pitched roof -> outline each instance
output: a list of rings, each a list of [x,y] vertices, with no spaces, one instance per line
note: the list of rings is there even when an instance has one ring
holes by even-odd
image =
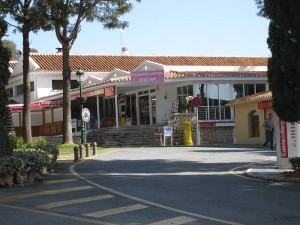
[[[72,70],[82,69],[86,71],[110,71],[117,68],[122,70],[129,71],[133,70],[135,68],[145,60],[147,60],[169,66],[267,66],[268,57],[226,57],[220,56],[216,57],[198,56],[173,56],[129,55],[114,55],[82,54],[70,54],[70,66]],[[63,66],[62,59],[62,53],[47,54],[35,53],[30,53],[30,57],[40,66],[39,70],[50,71],[55,71],[62,70]]]
[[[226,104],[228,106],[233,106],[239,104],[247,103],[252,102],[259,102],[268,101],[272,100],[272,93],[271,91],[267,91],[265,92],[259,93],[252,95],[239,98],[233,100]]]

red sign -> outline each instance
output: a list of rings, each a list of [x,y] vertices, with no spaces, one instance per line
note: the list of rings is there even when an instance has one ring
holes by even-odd
[[[212,122],[210,123],[206,122],[204,123],[200,123],[200,126],[203,127],[212,127],[216,126],[216,123]]]
[[[195,97],[192,99],[192,103],[193,107],[198,107],[202,105],[202,99],[199,97]]]
[[[107,87],[104,89],[104,93],[105,97],[108,97],[116,95],[115,94],[115,86],[110,86],[112,87]]]
[[[82,93],[82,96],[87,98],[90,97],[104,94],[104,89],[98,89],[98,90],[87,92]],[[71,100],[74,100],[80,97],[80,94],[76,94],[71,96]]]
[[[266,101],[268,102],[264,102],[258,103],[258,108],[261,109],[267,109],[272,108],[272,101]]]
[[[148,84],[159,83],[163,83],[164,81],[164,70],[156,70],[152,71],[135,71],[131,72],[131,82],[137,84]]]
[[[287,125],[285,121],[280,120],[279,122],[279,126],[280,132],[279,131],[280,139],[280,148],[281,158],[288,158],[288,150],[287,133]]]
[[[63,106],[63,102],[61,101],[42,101],[40,102],[36,102],[31,104],[30,107],[31,111],[34,110],[39,110],[44,109],[55,108]],[[12,104],[7,107],[12,111],[22,111],[24,107],[24,105],[22,104]]]

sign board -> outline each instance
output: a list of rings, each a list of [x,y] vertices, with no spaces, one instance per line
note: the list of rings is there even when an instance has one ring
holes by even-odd
[[[166,137],[171,137],[171,146],[173,146],[173,127],[171,126],[164,126],[164,147],[166,144]]]
[[[279,131],[280,139],[280,152],[281,158],[288,158],[288,150],[287,133],[287,123],[284,121],[280,120],[279,122],[279,126],[280,132]]]
[[[105,90],[106,89],[98,89],[98,90],[86,92],[82,93],[82,97],[86,97],[86,98],[95,96],[99,95],[103,95]],[[80,97],[80,94],[73,94],[75,95],[71,95],[71,100],[74,100]]]
[[[178,112],[179,100],[175,100],[172,102],[172,106],[171,113],[177,113]]]
[[[88,108],[84,108],[82,111],[82,120],[85,122],[89,122],[90,118],[90,112]]]
[[[192,103],[193,107],[197,107],[196,108],[202,105],[202,99],[199,97],[195,97],[192,99]]]
[[[152,71],[135,71],[131,72],[131,83],[138,84],[150,84],[163,83],[164,81],[164,70],[154,70]]]
[[[267,109],[272,108],[272,101],[268,101],[266,102],[262,102],[258,103],[258,108],[261,109]]]
[[[71,121],[72,125],[72,129],[76,129],[77,127],[77,122],[76,118],[72,118]]]

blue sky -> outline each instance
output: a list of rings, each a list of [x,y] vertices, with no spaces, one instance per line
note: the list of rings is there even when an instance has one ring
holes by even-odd
[[[270,54],[266,41],[268,34],[268,20],[257,16],[258,10],[253,0],[152,0],[142,0],[142,3],[135,3],[134,10],[123,18],[131,24],[122,34],[119,30],[103,30],[101,24],[96,22],[92,23],[84,23],[73,47],[70,53],[95,54],[120,54],[121,50],[121,39],[124,46],[128,47],[130,54],[137,55],[192,55],[215,56],[269,56]],[[39,32],[36,34],[30,33],[31,47],[36,49],[41,53],[54,53],[60,45],[56,38],[54,32]],[[17,45],[18,50],[22,48],[22,38],[20,33],[14,34],[9,30],[7,39],[14,41]]]

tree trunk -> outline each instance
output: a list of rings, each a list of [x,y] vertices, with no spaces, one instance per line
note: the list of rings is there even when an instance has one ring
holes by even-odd
[[[23,29],[23,97],[24,101],[23,116],[23,139],[27,142],[31,141],[32,140],[31,121],[30,102],[31,104],[30,93],[30,86],[29,65],[29,54],[30,50],[29,45],[29,32],[28,25],[25,21]]]
[[[70,46],[67,44],[63,44],[63,95],[63,144],[72,144],[73,142],[72,132],[71,119],[71,102],[70,98],[71,80],[71,71],[69,63]]]

